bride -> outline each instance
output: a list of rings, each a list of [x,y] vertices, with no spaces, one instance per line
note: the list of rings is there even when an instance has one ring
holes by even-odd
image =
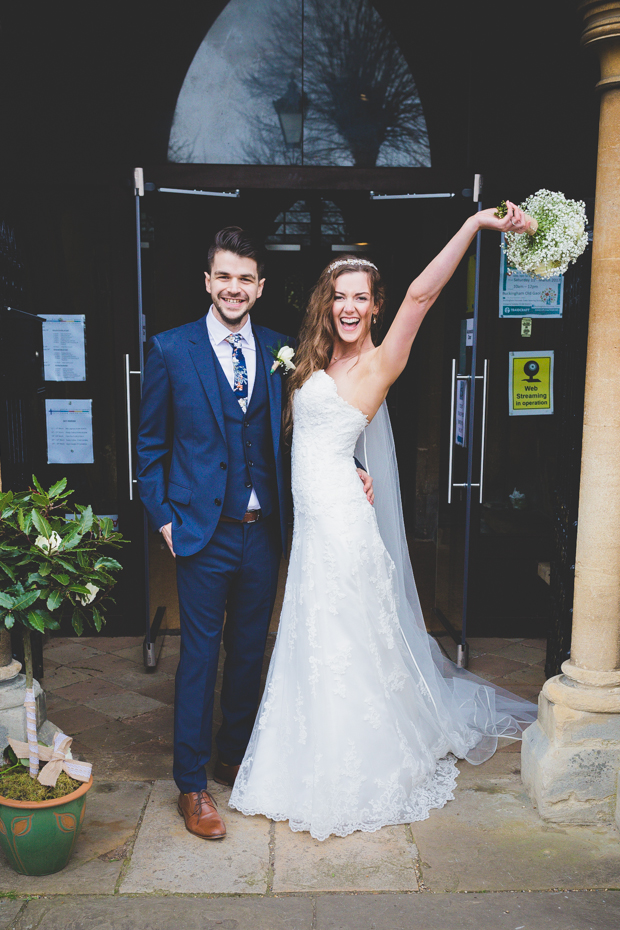
[[[452,798],[458,773],[455,756],[477,764],[491,757],[500,736],[519,737],[523,728],[535,719],[536,707],[449,663],[425,629],[406,546],[394,449],[385,400],[389,388],[404,369],[421,322],[465,254],[478,229],[524,232],[526,223],[522,211],[509,202],[506,217],[498,219],[491,208],[473,215],[412,284],[382,344],[373,343],[385,295],[375,264],[352,256],[333,261],[322,273],[310,299],[290,380],[289,409],[285,418],[292,422],[292,483],[295,517],[291,556],[280,623],[262,702],[229,804],[246,814],[263,814],[274,820],[288,820],[293,831],[308,831],[317,839],[421,820]],[[354,467],[354,449],[375,479],[376,506],[369,504]]]

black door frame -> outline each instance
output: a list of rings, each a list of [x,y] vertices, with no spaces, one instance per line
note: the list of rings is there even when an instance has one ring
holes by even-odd
[[[135,206],[135,267],[137,323],[134,327],[137,335],[136,368],[131,365],[132,354],[125,352],[123,362],[128,429],[127,470],[132,471],[131,453],[132,429],[131,396],[136,394],[131,381],[131,375],[139,377],[140,395],[144,374],[144,321],[142,297],[140,202],[146,191],[182,191],[187,194],[200,194],[208,191],[226,193],[247,189],[310,191],[350,191],[385,194],[395,196],[426,196],[438,193],[447,193],[453,196],[474,196],[476,184],[466,172],[450,172],[425,168],[410,168],[371,169],[301,166],[274,166],[167,164],[145,168],[135,167],[133,174],[133,191]],[[156,668],[158,651],[157,641],[166,607],[159,604],[152,622],[150,616],[149,581],[148,525],[145,513],[143,519],[144,604],[145,632],[143,653],[145,667]],[[464,613],[461,637],[448,625],[447,629],[459,644],[459,665],[467,662],[466,617]],[[134,499],[135,478],[129,474],[129,499]],[[471,486],[472,470],[470,462],[467,482]],[[469,561],[466,553],[466,580]]]

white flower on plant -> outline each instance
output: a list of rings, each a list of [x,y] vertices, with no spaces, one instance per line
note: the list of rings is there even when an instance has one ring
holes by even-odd
[[[62,537],[55,531],[53,531],[49,539],[42,535],[38,536],[35,541],[35,545],[40,548],[45,552],[50,555],[58,550],[62,543]]]
[[[565,274],[570,263],[574,263],[587,247],[588,238],[585,228],[586,222],[585,205],[583,201],[568,200],[562,193],[541,189],[526,199],[519,207],[538,222],[538,229],[533,236],[507,232],[503,248],[509,265],[533,277],[545,279]]]
[[[277,351],[272,349],[275,360],[271,368],[270,373],[273,374],[281,364],[282,365],[285,373],[290,370],[295,370],[295,366],[292,361],[295,351],[291,346],[286,345],[279,348]]]
[[[92,583],[88,582],[85,586],[89,591],[91,593],[88,595],[81,595],[80,599],[81,603],[85,606],[89,604],[94,600],[100,589]]]

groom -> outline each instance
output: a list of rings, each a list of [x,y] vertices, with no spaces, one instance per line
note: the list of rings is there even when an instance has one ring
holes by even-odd
[[[160,530],[176,559],[181,631],[181,655],[176,677],[173,775],[180,791],[178,808],[190,833],[206,839],[223,839],[227,830],[207,789],[206,766],[210,759],[214,695],[222,630],[226,654],[221,695],[222,724],[216,736],[218,755],[213,776],[218,783],[232,786],[248,743],[258,705],[263,654],[276,592],[280,556],[286,550],[289,485],[281,440],[281,417],[285,396],[282,383],[282,365],[272,374],[273,350],[294,340],[250,322],[249,313],[264,289],[263,262],[258,246],[237,226],[219,231],[208,253],[205,280],[212,304],[205,318],[151,338],[146,364],[138,441],[138,489],[152,525]],[[370,494],[371,479],[361,471],[366,492]],[[171,451],[170,469],[166,475],[166,458]]]

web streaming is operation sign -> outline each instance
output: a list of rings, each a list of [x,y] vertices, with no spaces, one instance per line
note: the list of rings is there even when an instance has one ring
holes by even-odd
[[[537,415],[548,415],[554,413],[553,394],[553,378],[554,352],[537,350],[533,352],[517,351],[509,353],[509,416]]]

